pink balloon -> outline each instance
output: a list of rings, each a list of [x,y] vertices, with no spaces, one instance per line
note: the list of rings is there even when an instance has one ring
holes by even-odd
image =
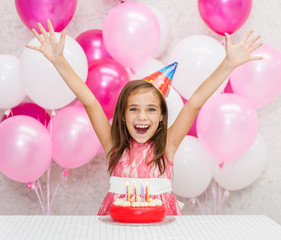
[[[219,161],[220,163],[233,161],[246,152],[254,142],[258,131],[258,118],[255,110],[251,104],[243,97],[233,94],[223,94],[212,97],[208,100],[199,112],[197,123],[197,130],[198,138],[209,153]]]
[[[198,0],[198,6],[201,17],[208,26],[212,30],[221,35],[224,35],[225,32],[231,34],[239,29],[244,23],[247,19],[250,13],[252,5],[252,0]]]
[[[83,104],[78,100],[80,99],[74,98],[76,99],[72,101],[68,106],[71,106],[84,108]]]
[[[232,86],[231,85],[231,81],[229,80],[223,92],[226,93],[233,93]]]
[[[102,59],[93,62],[90,64],[87,78],[86,83],[97,99],[100,103],[105,113],[109,119],[113,117],[114,112],[118,97],[122,89],[130,80],[129,76],[125,68],[119,63],[112,59]]]
[[[51,137],[53,145],[53,158],[55,162],[59,165],[64,168],[76,168],[81,166],[85,164],[91,160],[95,156],[98,151],[100,147],[100,143],[93,129],[90,121],[86,112],[83,108],[77,107],[65,107],[57,112],[57,113],[52,119],[48,126],[51,133]]]
[[[102,30],[89,30],[80,34],[76,39],[76,41],[80,44],[84,51],[86,55],[89,64],[95,60],[97,60],[107,58],[111,58],[104,45],[102,34]]]
[[[27,116],[15,116],[6,120],[0,124],[0,169],[3,173],[3,174],[12,179],[19,182],[32,182],[39,178],[47,169],[51,163],[52,145],[48,130],[40,123],[36,120]]]
[[[15,0],[15,3],[18,14],[23,22],[30,30],[34,28],[38,31],[37,23],[39,22],[43,25],[45,29],[48,29],[46,22],[47,19],[50,19],[56,32],[60,32],[68,25],[72,18],[74,14],[77,4],[77,0]]]
[[[146,6],[138,2],[131,1],[133,2],[127,2],[120,4],[113,8],[107,16],[104,23],[103,32],[104,43],[110,55],[118,62],[127,67],[135,67],[139,66],[143,63],[150,57],[151,57],[158,46],[160,38],[160,26],[156,17],[152,11]]]
[[[197,115],[192,125],[187,134],[188,135],[192,136],[197,137],[197,128],[196,130],[197,120],[198,116]],[[183,97],[181,97],[183,101],[184,105],[187,101],[189,100],[187,100]]]
[[[247,63],[240,66],[231,73],[230,78],[232,88],[234,93],[238,95],[242,96],[249,100],[255,108],[259,108],[267,104],[272,100],[280,93],[281,89],[281,53],[276,49],[264,43],[261,47],[254,52],[254,55],[261,56],[264,58],[260,61],[252,61]]]
[[[46,127],[48,124],[50,120],[50,117],[46,110],[43,108],[42,108],[36,104],[32,103],[22,103],[17,106],[11,109],[11,111],[9,115],[8,116],[4,115],[1,120],[2,121],[13,116],[22,115],[28,116],[32,117],[40,122]]]

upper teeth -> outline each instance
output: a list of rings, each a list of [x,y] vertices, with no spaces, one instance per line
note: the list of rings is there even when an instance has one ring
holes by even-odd
[[[148,128],[148,126],[146,125],[136,125],[137,128]]]

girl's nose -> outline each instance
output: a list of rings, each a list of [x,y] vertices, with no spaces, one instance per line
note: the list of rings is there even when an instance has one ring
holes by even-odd
[[[147,116],[145,111],[139,111],[138,118],[138,119],[143,120],[144,120],[148,117]]]

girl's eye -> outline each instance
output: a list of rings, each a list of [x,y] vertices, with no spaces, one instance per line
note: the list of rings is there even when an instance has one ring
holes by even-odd
[[[157,110],[154,108],[148,108],[148,112],[153,112]]]
[[[130,108],[129,111],[137,111],[137,108]]]

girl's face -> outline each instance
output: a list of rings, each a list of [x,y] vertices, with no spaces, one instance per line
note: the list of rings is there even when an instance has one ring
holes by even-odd
[[[132,138],[139,143],[144,143],[148,141],[154,134],[158,127],[160,121],[162,121],[163,117],[161,113],[160,103],[160,99],[150,90],[144,89],[133,93],[129,95],[125,112],[125,120],[127,128]]]

